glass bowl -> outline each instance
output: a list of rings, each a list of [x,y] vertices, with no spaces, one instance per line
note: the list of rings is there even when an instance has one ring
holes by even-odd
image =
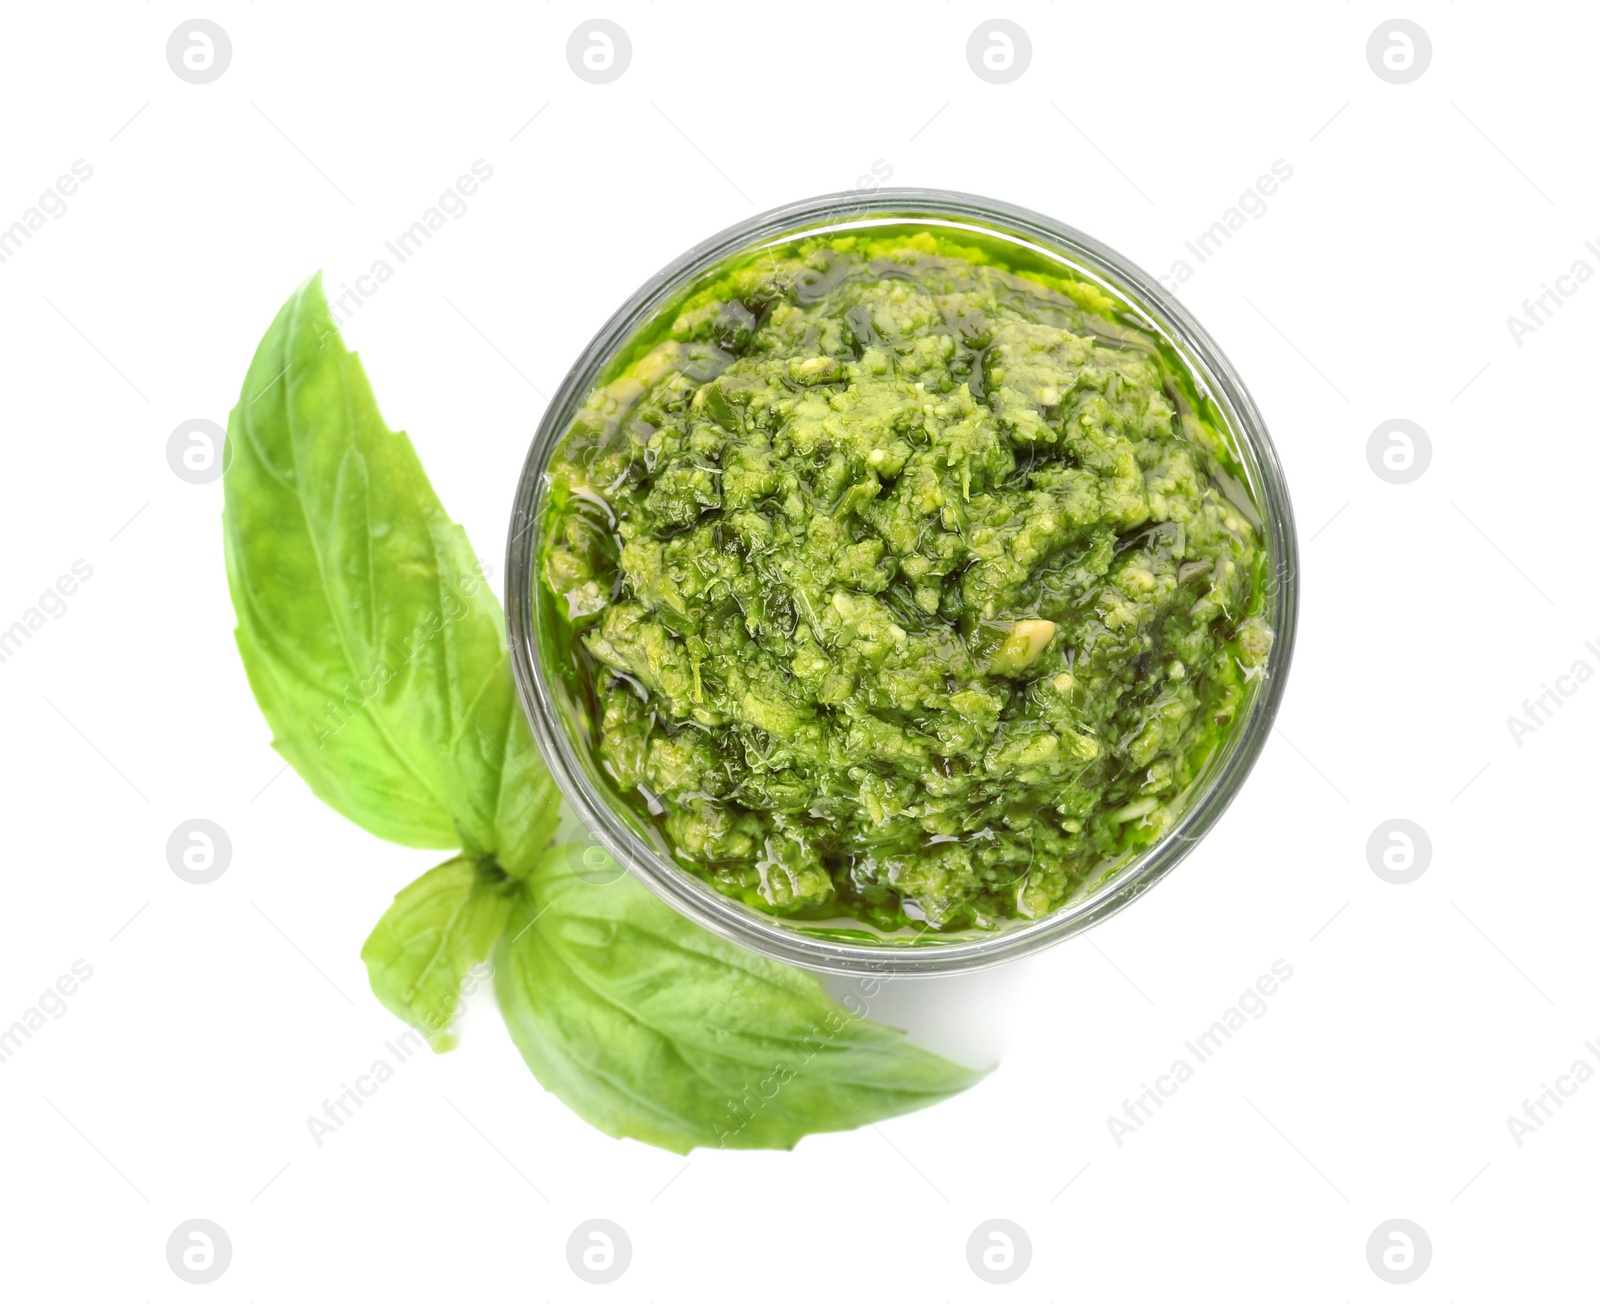
[[[889,189],[818,196],[759,214],[703,241],[660,271],[622,305],[585,348],[550,402],[532,442],[516,492],[508,542],[506,602],[510,651],[519,695],[544,758],[565,796],[600,844],[638,879],[686,917],[727,939],[774,959],[825,972],[924,975],[976,969],[1028,954],[1080,932],[1128,905],[1175,867],[1214,824],[1244,781],[1270,733],[1290,664],[1298,605],[1295,531],[1283,472],[1260,414],[1237,374],[1208,334],[1153,278],[1105,245],[1049,217],[984,197],[930,189]],[[874,933],[857,921],[802,921],[766,914],[720,893],[674,862],[659,832],[612,796],[583,739],[591,727],[547,664],[556,653],[555,616],[537,586],[549,458],[591,389],[621,371],[631,341],[728,261],[753,250],[805,236],[909,223],[1007,241],[1024,258],[1056,265],[1097,283],[1123,305],[1123,311],[1174,350],[1190,373],[1211,418],[1227,433],[1259,516],[1267,560],[1263,615],[1275,635],[1246,708],[1188,791],[1185,809],[1163,836],[1052,913],[991,931],[925,932],[911,939]]]

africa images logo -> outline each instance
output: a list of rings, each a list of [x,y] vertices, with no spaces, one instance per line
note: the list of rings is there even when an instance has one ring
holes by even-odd
[[[1177,1093],[1179,1088],[1195,1076],[1198,1066],[1213,1058],[1233,1036],[1251,1020],[1261,1020],[1269,1011],[1267,999],[1279,992],[1280,984],[1292,978],[1295,970],[1285,959],[1272,961],[1269,973],[1260,975],[1211,1026],[1183,1045],[1188,1055],[1176,1058],[1167,1072],[1156,1077],[1155,1084],[1143,1083],[1139,1094],[1123,1102],[1122,1117],[1108,1116],[1106,1122],[1111,1139],[1119,1148],[1154,1116],[1156,1110]]]

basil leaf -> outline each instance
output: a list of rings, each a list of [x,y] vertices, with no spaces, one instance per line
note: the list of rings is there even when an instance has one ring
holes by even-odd
[[[928,1105],[966,1088],[984,1075],[910,1045],[900,1032],[856,1018],[826,996],[812,975],[762,959],[689,923],[627,876],[603,886],[581,878],[571,869],[572,847],[556,847],[540,863],[515,903],[496,954],[496,994],[513,1039],[540,1082],[588,1122],[615,1137],[632,1137],[681,1154],[696,1146],[787,1149],[808,1133],[848,1129]]]
[[[228,428],[224,529],[229,584],[237,617],[236,639],[253,691],[274,733],[274,745],[322,800],[363,828],[403,845],[494,852],[507,871],[525,874],[554,829],[559,803],[513,691],[500,606],[485,584],[464,532],[446,516],[406,435],[385,426],[358,357],[344,349],[316,276],[287,301],[257,349]]]
[[[900,1033],[851,1017],[809,975],[753,956],[689,924],[627,877],[603,887],[573,874],[567,848],[550,848],[561,806],[513,690],[499,605],[483,583],[464,533],[446,517],[406,436],[385,427],[358,359],[344,348],[315,277],[283,307],[258,349],[228,428],[223,535],[241,659],[278,749],[325,802],[372,833],[412,846],[465,848],[400,892],[362,948],[375,994],[441,1050],[450,1048],[463,985],[494,947],[497,995],[519,1049],[542,1083],[602,1130],[683,1152],[696,1145],[787,1148],[808,1132],[844,1129],[935,1102],[982,1076],[909,1045]]]
[[[457,1045],[452,1026],[464,990],[473,979],[473,970],[488,957],[506,922],[518,885],[487,860],[461,855],[430,870],[398,893],[361,950],[373,992],[386,1007],[426,1035],[434,1051],[445,1052]]]

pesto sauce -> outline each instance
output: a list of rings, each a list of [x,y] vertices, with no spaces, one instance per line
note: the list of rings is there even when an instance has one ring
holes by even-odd
[[[1050,913],[1171,827],[1206,762],[1247,705],[1272,636],[1262,620],[1264,555],[1257,513],[1219,419],[1175,354],[1100,288],[983,246],[909,225],[767,249],[724,268],[627,350],[571,423],[552,459],[540,572],[547,602],[571,638],[566,687],[589,714],[597,761],[623,801],[654,823],[679,863],[723,892],[770,913],[894,929],[989,929]]]

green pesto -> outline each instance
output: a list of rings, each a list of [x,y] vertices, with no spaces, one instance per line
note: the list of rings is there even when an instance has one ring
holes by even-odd
[[[599,767],[684,866],[725,893],[771,913],[892,931],[986,929],[1047,914],[1097,882],[1173,824],[1203,767],[1247,707],[1272,636],[1261,618],[1265,558],[1257,514],[1216,413],[1173,353],[1097,285],[1030,267],[998,242],[982,246],[912,226],[813,239],[746,257],[685,298],[588,397],[549,464],[551,510],[541,544],[542,601],[568,634],[569,693],[587,715]]]

